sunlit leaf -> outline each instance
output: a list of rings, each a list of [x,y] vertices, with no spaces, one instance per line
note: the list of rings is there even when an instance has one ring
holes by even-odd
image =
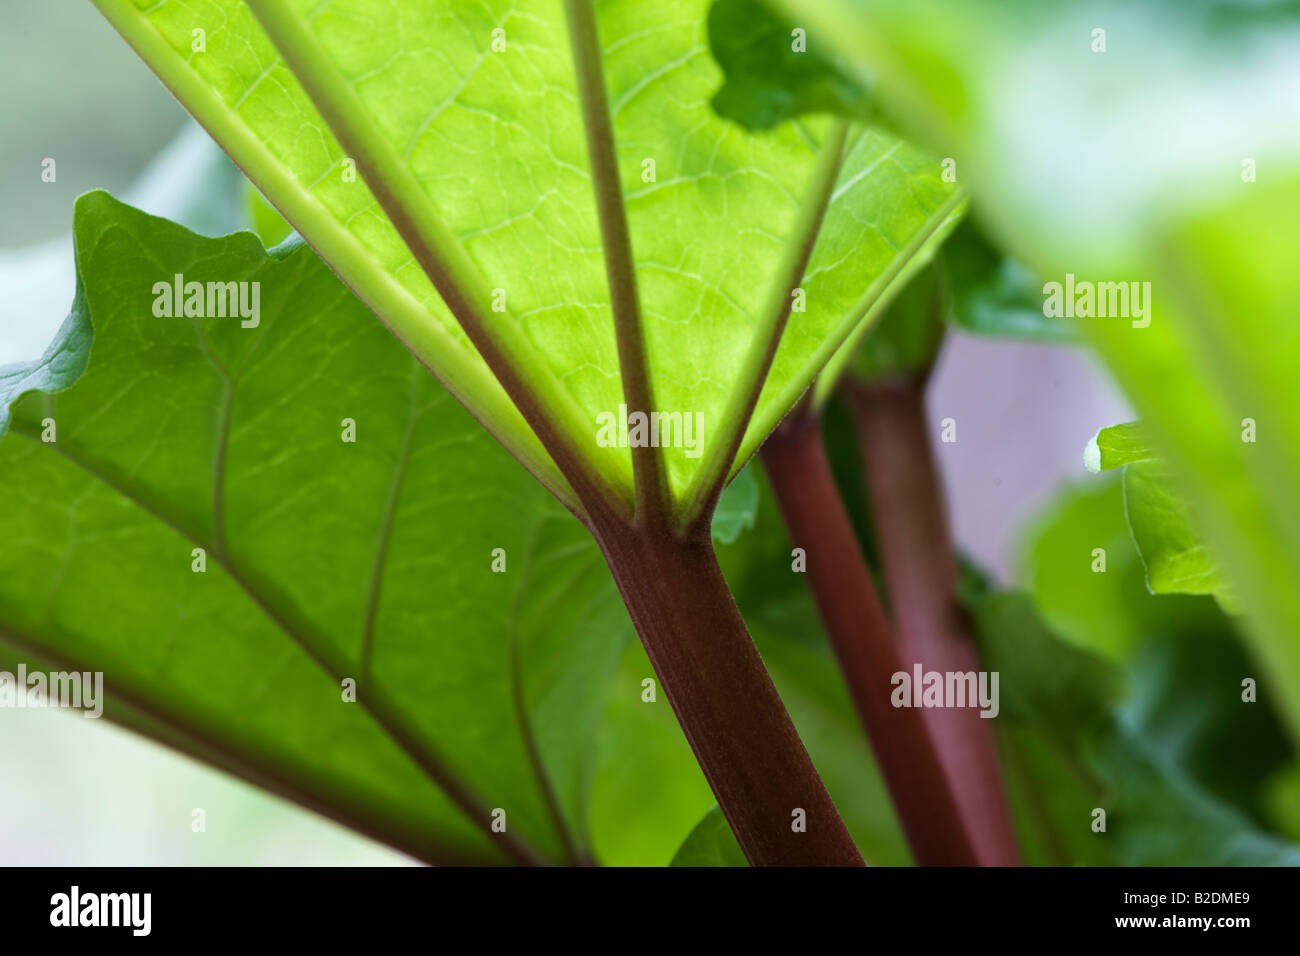
[[[550,0],[472,4],[348,0],[323,7],[311,0],[216,0],[197,9],[174,0],[95,0],[103,12],[298,231],[397,335],[532,472],[572,505],[573,493],[447,308],[391,217],[399,203],[434,253],[448,264],[443,280],[464,313],[473,312],[556,436],[617,496],[627,498],[631,482],[629,450],[597,441],[597,415],[617,413],[623,398],[600,228],[568,32],[560,5]],[[661,449],[675,496],[697,508],[707,453],[740,424],[729,415],[754,337],[774,301],[788,301],[778,263],[811,237],[800,233],[801,213],[829,121],[813,115],[755,135],[716,115],[708,103],[723,77],[706,43],[708,0],[677,0],[657,5],[650,30],[642,4],[623,0],[598,5],[600,40],[655,402],[662,411],[702,415],[703,449],[678,443]],[[937,160],[885,132],[867,129],[846,150],[802,287],[805,296],[784,337],[738,458],[745,461],[917,253],[954,221],[961,193],[941,179]],[[205,31],[206,49],[193,55],[194,30]],[[359,147],[348,156],[339,138]],[[274,24],[274,44],[261,24]]]

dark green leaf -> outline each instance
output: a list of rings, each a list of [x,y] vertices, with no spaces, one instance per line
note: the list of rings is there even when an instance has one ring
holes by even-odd
[[[1182,492],[1175,487],[1175,475],[1151,446],[1146,427],[1139,421],[1101,429],[1085,448],[1084,465],[1093,473],[1124,467],[1124,507],[1132,537],[1145,567],[1147,588],[1154,594],[1213,594],[1227,610],[1240,610],[1234,591],[1220,563],[1195,526],[1191,510]]]
[[[715,805],[700,821],[691,832],[674,857],[671,865],[675,867],[716,867],[749,866],[737,841],[720,809]]]
[[[1300,865],[1300,847],[1258,829],[1245,815],[1201,790],[1182,768],[1168,760],[1139,736],[1117,728],[1110,737],[1094,748],[1090,761],[1108,787],[1100,805],[1107,811],[1107,832],[1097,837],[1115,842],[1119,859],[1129,865],[1244,866]]]
[[[1145,566],[1147,586],[1153,594],[1212,594],[1230,611],[1240,610],[1233,587],[1226,577],[1218,560],[1194,525],[1189,505],[1175,486],[1169,467],[1160,460],[1149,460],[1127,465],[1124,475],[1125,509],[1133,538]]]
[[[1127,663],[1135,649],[1147,638],[1196,629],[1227,627],[1214,603],[1206,598],[1171,595],[1153,597],[1146,586],[1145,569],[1136,549],[1126,519],[1121,475],[1112,474],[1068,487],[1031,522],[1024,539],[1021,576],[1030,586],[1038,609],[1046,623],[1064,640],[1120,664]]]
[[[868,122],[874,118],[868,90],[839,67],[829,46],[809,37],[793,23],[775,13],[758,0],[715,0],[707,18],[710,47],[727,78],[711,103],[718,114],[751,130],[767,130],[783,121],[809,113],[830,113]]]
[[[1263,826],[1267,822],[1265,785],[1282,769],[1294,753],[1277,719],[1276,700],[1267,680],[1260,680],[1255,701],[1243,700],[1243,679],[1259,675],[1258,668],[1244,655],[1232,624],[1224,616],[1207,616],[1199,628],[1167,632],[1144,643],[1129,668],[1132,693],[1124,708],[1124,722],[1152,753],[1182,769],[1202,789]],[[1152,603],[1167,604],[1167,598]]]
[[[52,360],[9,382],[64,388],[56,395],[31,391],[13,403],[13,423],[0,448],[0,533],[0,650],[6,663],[22,659],[104,672],[110,717],[431,860],[502,862],[516,842],[562,861],[581,840],[589,745],[609,674],[630,628],[607,571],[587,533],[497,447],[306,247],[298,243],[268,255],[250,233],[208,240],[93,192],[78,201],[75,230],[83,293]],[[260,282],[260,317],[254,328],[236,318],[157,317],[154,286],[179,274],[188,282]],[[506,812],[507,834],[492,832],[488,815],[496,807]],[[343,680],[356,681],[356,704],[345,700]],[[352,421],[357,441],[343,440]]]
[[[1066,739],[1103,718],[1122,695],[1122,679],[1118,671],[1099,657],[1059,641],[1041,621],[1031,599],[1023,593],[1003,592],[991,595],[976,605],[974,615],[984,668],[1000,673],[1001,713],[1008,721],[1026,724]]]
[[[975,334],[1053,343],[1072,343],[1078,340],[1078,333],[1068,319],[1044,316],[1042,283],[1030,268],[1003,255],[994,248],[976,223],[968,218],[944,245],[942,255],[948,278],[950,303],[949,320],[963,330]]]
[[[909,376],[923,372],[933,363],[946,331],[947,293],[941,265],[937,260],[918,273],[890,304],[883,315],[867,335],[861,347],[850,360],[849,366],[852,373],[862,379],[869,379]]]
[[[722,544],[732,544],[746,530],[754,526],[758,505],[759,489],[750,464],[740,471],[723,492],[713,516],[711,530],[715,542]]]
[[[0,438],[4,437],[10,423],[12,403],[25,393],[31,391],[40,391],[53,394],[69,387],[84,371],[90,353],[91,328],[87,313],[83,290],[79,283],[69,315],[40,359],[33,362],[19,363],[0,367]]]
[[[1149,653],[1124,675],[1107,661],[1060,641],[1036,617],[1032,603],[1022,595],[1002,594],[988,598],[974,609],[985,668],[1001,671],[1002,710],[1013,797],[1036,854],[1053,863],[1114,861],[1130,865],[1297,865],[1300,849],[1263,830],[1242,806],[1288,752],[1281,730],[1267,711],[1235,712],[1225,723],[1248,735],[1245,747],[1258,748],[1251,756],[1239,755],[1225,763],[1246,778],[1228,787],[1202,779],[1211,765],[1220,774],[1226,765],[1221,756],[1204,757],[1229,742],[1207,734],[1205,725],[1186,696],[1189,685],[1213,696],[1213,710],[1260,706],[1241,701],[1238,675],[1224,672],[1224,654],[1168,637],[1160,653],[1174,653],[1180,662],[1176,668],[1154,666]],[[1093,830],[1096,810],[1105,810],[1106,830]],[[1126,702],[1119,703],[1120,687],[1135,689]],[[1231,640],[1226,634],[1206,639]]]

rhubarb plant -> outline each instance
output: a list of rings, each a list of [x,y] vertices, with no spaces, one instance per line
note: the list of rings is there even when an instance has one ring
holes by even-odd
[[[103,0],[96,5],[281,214],[414,356],[594,537],[712,789],[752,863],[861,862],[752,644],[713,556],[709,525],[722,490],[867,315],[918,266],[959,219],[964,195],[942,177],[937,159],[885,129],[823,116],[799,117],[759,136],[715,114],[708,103],[721,78],[707,45],[707,2],[661,5],[651,30],[636,3],[495,4],[221,2],[205,6]],[[358,701],[385,712],[371,715],[444,793],[501,852],[520,860],[554,857],[557,846],[517,846],[486,804],[459,785],[452,755],[427,749],[375,665],[402,645],[384,633],[401,600],[384,596],[399,543],[401,503],[415,496],[404,470],[424,448],[414,410],[378,454],[396,473],[386,489],[339,480],[339,493],[381,520],[366,567],[302,573],[324,597],[256,581],[278,561],[266,541],[274,520],[289,518],[295,496],[270,491],[260,506],[237,483],[240,467],[276,464],[276,408],[289,415],[300,389],[283,370],[259,397],[253,369],[279,354],[255,320],[208,329],[189,295],[209,282],[247,282],[299,300],[295,335],[325,338],[322,293],[241,249],[257,279],[207,272],[208,259],[162,267],[155,243],[143,243],[145,283],[117,293],[130,309],[181,319],[174,332],[199,341],[212,394],[185,399],[204,408],[209,428],[180,427],[185,440],[171,443],[155,427],[132,442],[103,437],[107,462],[88,457],[84,465],[128,501],[141,500],[238,585],[336,682],[356,671]],[[87,259],[142,228],[101,222],[128,216],[92,195],[79,217],[78,255]],[[425,383],[407,368],[384,378],[383,394],[418,409]],[[542,782],[528,819],[563,818],[563,793]],[[179,483],[167,505],[148,492],[149,460]],[[70,375],[47,382],[39,369],[19,377],[11,392],[67,385]],[[361,608],[344,609],[344,579],[373,582]],[[352,617],[361,641],[333,642],[318,630]],[[168,465],[171,456],[209,465],[183,484]],[[63,409],[65,442],[76,442],[83,426]],[[30,436],[47,417],[34,410],[19,419]],[[337,407],[331,413],[363,430],[364,419]],[[100,227],[105,237],[80,241],[80,230]],[[142,346],[136,363],[165,354]],[[335,382],[337,399],[362,392]],[[520,742],[535,763],[538,743]],[[84,319],[67,336],[88,336]]]
[[[0,664],[103,672],[109,718],[433,864],[756,864],[1295,863],[1258,781],[1295,763],[1273,708],[1296,726],[1294,606],[1280,586],[1295,562],[1286,371],[1292,337],[1278,325],[1294,297],[1277,276],[1293,248],[1274,220],[1295,203],[1286,183],[1198,208],[1141,193],[1149,218],[1126,238],[1099,212],[1077,230],[1043,230],[1048,163],[995,108],[1026,74],[997,31],[1035,43],[1067,26],[1032,3],[1010,14],[840,0],[505,0],[161,0],[93,0],[96,8],[247,176],[238,199],[254,232],[208,238],[93,191],[74,207],[77,290],[69,318],[42,358],[0,369]],[[1085,456],[1092,470],[1126,469],[1066,495],[1035,531],[1026,593],[1000,589],[956,547],[926,404],[932,370],[953,333],[1095,346],[1140,408],[1144,426],[1103,429]],[[1267,707],[1215,712],[1253,746],[1233,748],[1183,721],[1175,681],[1218,694],[1215,674],[1261,662]],[[1157,279],[1123,324],[1075,301],[1075,274]],[[970,673],[982,706],[928,709],[923,684]],[[1246,413],[1261,420],[1259,451],[1231,444],[1225,426]],[[1102,533],[1116,575],[1083,575],[1079,561]],[[1224,317],[1236,306],[1259,318],[1240,343],[1225,338]],[[1115,839],[1089,841],[1084,821],[1101,809],[1111,812]],[[1278,353],[1246,376],[1247,353],[1270,340]],[[1043,304],[1054,279],[1066,312]]]

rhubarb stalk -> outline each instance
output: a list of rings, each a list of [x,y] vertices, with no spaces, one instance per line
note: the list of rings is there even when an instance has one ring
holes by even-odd
[[[856,422],[874,529],[903,664],[910,671],[917,663],[926,671],[966,673],[980,668],[965,615],[956,596],[957,568],[940,480],[932,452],[924,407],[926,375],[916,375],[868,380],[848,379],[844,387]],[[927,709],[923,715],[955,791],[967,830],[972,834],[979,862],[984,865],[1017,865],[1020,861],[1002,784],[991,723],[972,707]]]
[[[867,732],[917,864],[926,865],[974,865],[978,859],[920,710],[891,705],[892,677],[904,666],[827,460],[815,416],[795,415],[781,426],[762,447],[763,462],[792,539],[806,553],[809,584],[861,720]]]
[[[593,530],[649,657],[703,771],[748,860],[752,865],[862,865],[863,861],[813,765],[749,635],[717,563],[708,532],[682,537],[670,532],[666,523],[635,528],[597,522]]]

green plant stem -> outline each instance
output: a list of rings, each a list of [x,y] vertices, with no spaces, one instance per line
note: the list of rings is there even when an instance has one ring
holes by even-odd
[[[877,543],[904,666],[909,669],[919,663],[925,671],[966,672],[979,670],[978,656],[965,615],[956,596],[957,568],[940,480],[932,452],[924,408],[925,376],[846,382],[844,389],[855,419]],[[1017,865],[1020,861],[999,766],[991,720],[983,719],[974,708],[939,708],[922,711],[983,865]]]
[[[895,707],[891,705],[892,676],[903,669],[890,627],[827,461],[816,417],[798,414],[775,431],[762,448],[761,456],[794,545],[806,551],[808,581],[860,718],[866,730],[918,865],[974,865],[978,858],[920,709]]]
[[[603,521],[592,528],[651,661],[715,797],[751,865],[862,865],[863,861],[811,761],[749,635],[717,563],[708,532],[681,538],[661,524],[648,529]],[[807,829],[799,833],[794,827],[798,810],[803,810]]]

